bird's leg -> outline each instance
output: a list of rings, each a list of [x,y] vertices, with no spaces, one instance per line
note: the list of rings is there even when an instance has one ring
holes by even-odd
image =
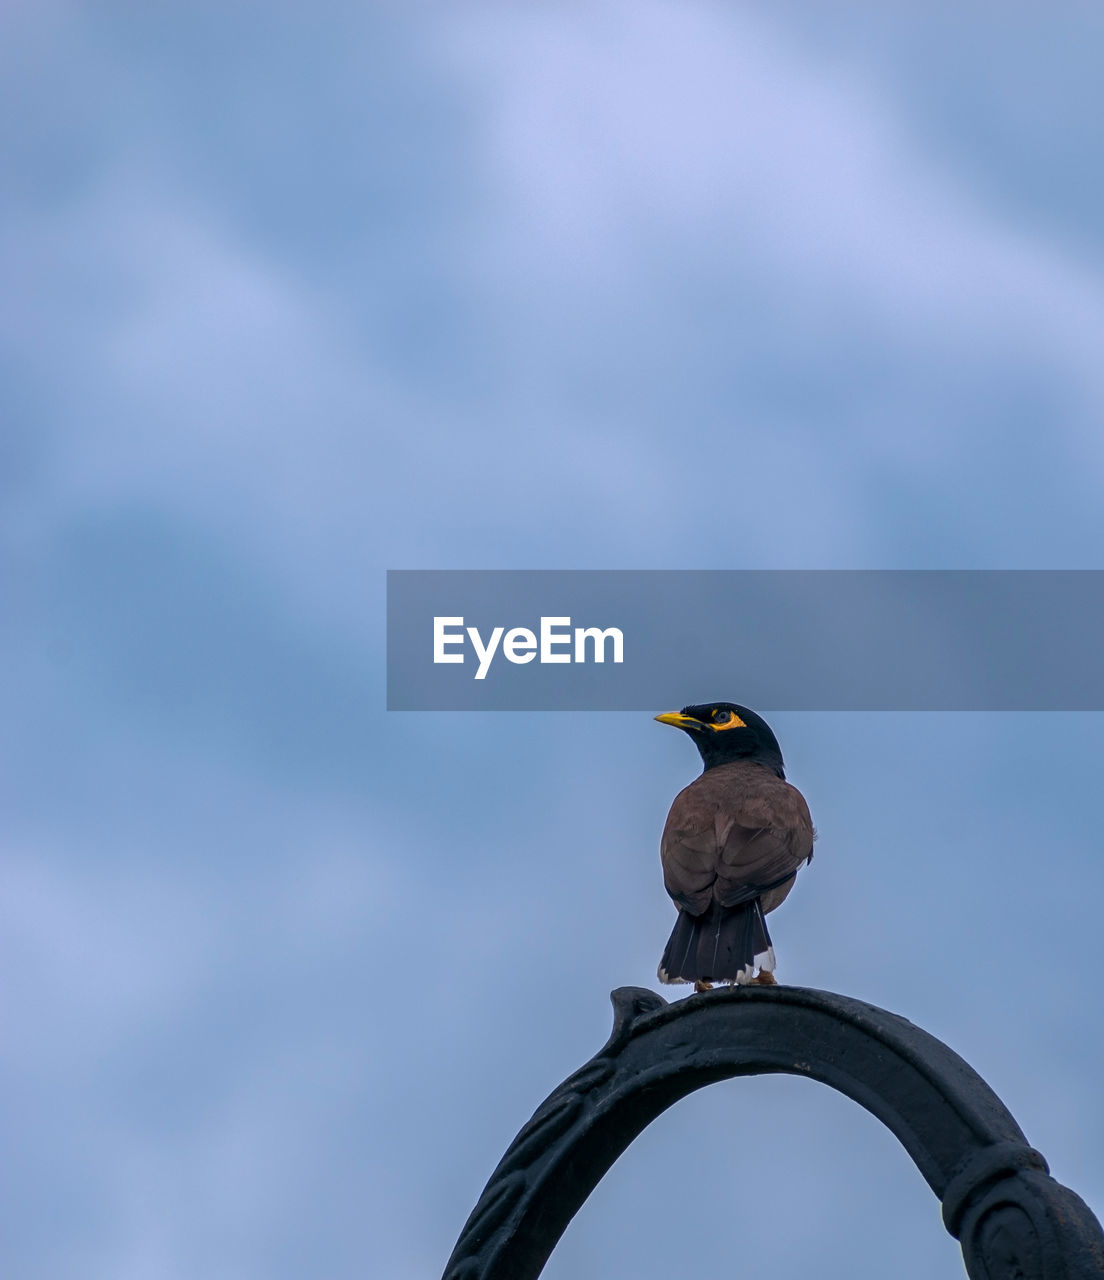
[[[753,980],[754,984],[767,986],[778,985],[776,980],[772,971],[761,968],[759,974]]]
[[[712,983],[704,980],[696,980],[694,986],[695,993],[700,993],[708,991],[712,989]]]

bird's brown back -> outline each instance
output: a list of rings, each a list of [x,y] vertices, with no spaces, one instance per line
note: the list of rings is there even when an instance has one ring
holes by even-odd
[[[765,910],[771,910],[784,897],[799,866],[812,855],[814,831],[808,807],[800,792],[764,765],[735,760],[709,769],[680,793],[673,802],[660,842],[665,888],[678,906],[696,916],[705,912],[714,900],[727,908],[763,896]]]

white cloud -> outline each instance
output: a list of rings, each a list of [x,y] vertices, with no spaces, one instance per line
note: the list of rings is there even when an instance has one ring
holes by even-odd
[[[768,20],[728,6],[609,0],[601,5],[532,10],[496,5],[483,22],[457,21],[450,28],[452,59],[478,86],[483,106],[486,177],[507,202],[502,233],[512,255],[502,273],[538,277],[549,287],[640,305],[640,281],[711,266],[721,288],[738,291],[749,272],[762,281],[785,317],[773,340],[793,346],[796,364],[844,332],[901,347],[904,358],[936,359],[988,373],[997,362],[1034,365],[1074,388],[1070,419],[1055,426],[1074,433],[1083,461],[1101,465],[1095,416],[1104,404],[1098,335],[1104,330],[1104,284],[1097,269],[974,191],[909,133],[891,97],[799,52]],[[916,447],[906,430],[895,444],[907,455]],[[940,434],[942,458],[957,445]],[[885,433],[881,421],[865,429]]]

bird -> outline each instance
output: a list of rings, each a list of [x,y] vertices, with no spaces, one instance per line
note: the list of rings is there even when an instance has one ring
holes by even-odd
[[[807,803],[800,791],[786,781],[782,753],[772,729],[757,713],[736,703],[714,702],[687,706],[655,717],[657,721],[686,731],[698,749],[704,766],[702,774],[675,796],[660,840],[664,886],[679,911],[657,973],[662,983],[694,983],[696,993],[710,990],[714,983],[775,985],[775,956],[765,919],[791,892],[798,869],[811,862],[816,834]]]

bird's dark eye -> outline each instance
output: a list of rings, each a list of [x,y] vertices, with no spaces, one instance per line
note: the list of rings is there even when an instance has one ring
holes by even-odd
[[[729,710],[714,709],[712,716],[712,720],[714,725],[720,726],[728,724],[733,718],[733,713]]]

